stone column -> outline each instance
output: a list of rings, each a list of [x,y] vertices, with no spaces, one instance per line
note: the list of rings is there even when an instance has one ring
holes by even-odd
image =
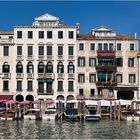
[[[117,90],[114,90],[114,96],[116,100],[117,98]]]

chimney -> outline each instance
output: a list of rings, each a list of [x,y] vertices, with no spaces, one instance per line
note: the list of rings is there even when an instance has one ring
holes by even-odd
[[[134,36],[135,40],[137,37],[137,33],[135,33]]]
[[[77,22],[76,25],[77,30],[77,34],[81,33],[80,32],[80,22]]]

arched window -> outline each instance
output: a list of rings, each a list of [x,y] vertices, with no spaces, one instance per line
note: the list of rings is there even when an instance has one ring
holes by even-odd
[[[34,64],[33,66],[32,62],[29,62],[27,65],[27,73],[34,73]]]
[[[5,61],[2,67],[2,72],[5,73],[9,73],[10,71],[10,65],[6,62]]]
[[[41,61],[38,65],[38,73],[44,73],[44,63],[42,62]]]
[[[69,62],[68,67],[68,73],[75,73],[75,68],[72,62]]]
[[[16,73],[23,73],[23,66],[21,62],[18,62],[16,66]]]
[[[48,62],[46,66],[46,73],[53,73],[53,67],[52,62]]]
[[[64,73],[64,66],[62,62],[59,62],[57,66],[57,73]]]

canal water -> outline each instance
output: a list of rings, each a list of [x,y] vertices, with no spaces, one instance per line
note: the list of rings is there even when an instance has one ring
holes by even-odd
[[[22,120],[18,121],[0,121],[0,139],[98,139],[96,138],[103,139],[140,139],[140,123],[138,122],[130,122],[113,120],[109,120],[105,119],[106,120],[102,120],[99,122],[73,122],[59,121],[55,122],[37,121],[26,121],[26,122]]]

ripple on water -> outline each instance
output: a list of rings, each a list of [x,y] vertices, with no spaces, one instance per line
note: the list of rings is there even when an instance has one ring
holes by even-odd
[[[94,139],[98,138],[105,139],[139,139],[140,137],[140,123],[138,122],[133,122],[129,123],[124,121],[108,120],[102,120],[99,122],[73,122],[59,121],[55,122],[35,121],[27,121],[29,122],[21,121],[0,121],[0,138],[3,139],[78,139]]]

